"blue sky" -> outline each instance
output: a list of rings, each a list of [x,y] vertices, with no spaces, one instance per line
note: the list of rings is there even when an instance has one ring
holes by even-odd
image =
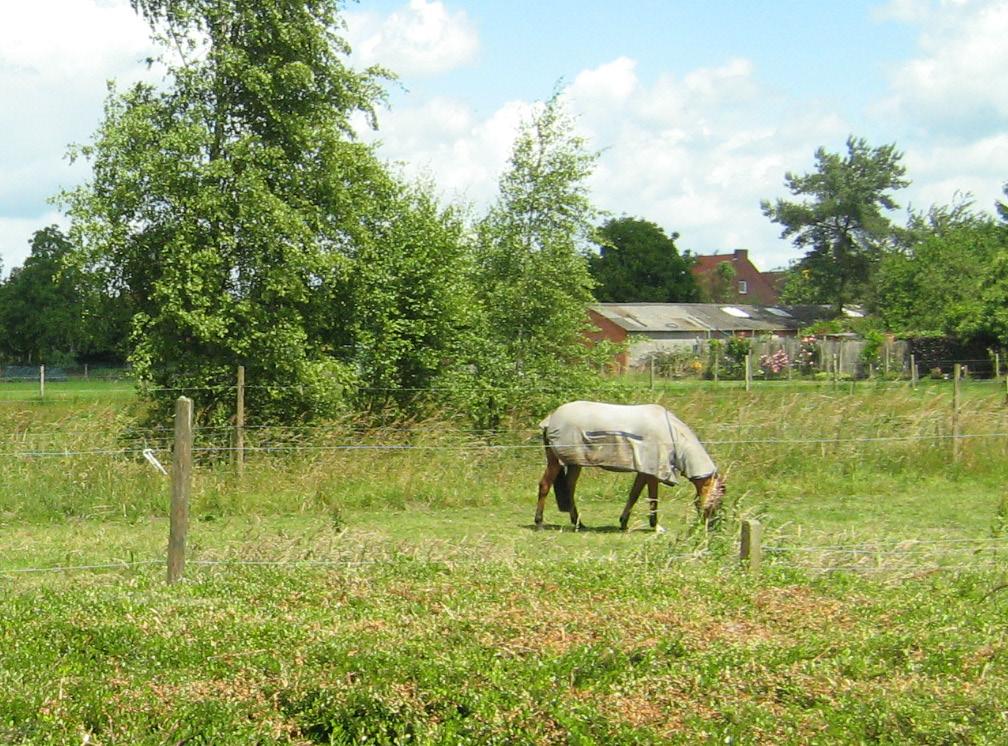
[[[433,177],[446,199],[465,200],[478,211],[491,200],[517,127],[562,81],[565,101],[592,147],[602,152],[591,186],[595,203],[612,214],[640,216],[680,234],[679,248],[701,253],[747,248],[760,268],[782,267],[800,256],[759,211],[759,199],[784,196],[784,172],[809,170],[816,146],[839,151],[849,133],[866,137],[872,145],[896,142],[913,185],[896,196],[901,205],[922,208],[971,192],[980,208],[990,209],[1008,178],[1008,87],[1002,82],[1008,59],[1008,0],[919,0],[760,2],[625,0],[621,3],[582,1],[367,0],[348,4],[346,15],[355,64],[381,63],[398,72],[402,88],[392,87],[389,110],[381,112],[380,153],[409,174]],[[0,255],[6,270],[24,260],[32,231],[62,219],[45,198],[88,177],[86,165],[69,166],[63,157],[69,142],[85,142],[98,125],[107,78],[126,84],[147,74],[140,61],[149,51],[146,29],[123,0],[0,0],[0,211]]]

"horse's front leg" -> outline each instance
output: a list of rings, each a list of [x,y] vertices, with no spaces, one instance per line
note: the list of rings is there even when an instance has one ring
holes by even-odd
[[[580,465],[567,465],[567,471],[566,475],[570,493],[570,511],[569,511],[571,522],[578,529],[581,525],[575,499],[575,495],[576,485],[582,468]]]
[[[624,509],[620,517],[620,529],[626,531],[631,512],[643,489],[647,481],[647,476],[638,472],[637,474]]]

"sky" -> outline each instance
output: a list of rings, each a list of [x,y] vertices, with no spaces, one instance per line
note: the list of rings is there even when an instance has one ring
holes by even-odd
[[[847,136],[863,137],[873,146],[896,143],[912,185],[894,195],[901,208],[892,218],[903,224],[907,212],[968,198],[986,212],[1001,198],[1008,173],[1008,0],[622,0],[363,0],[346,4],[343,14],[354,66],[380,64],[396,73],[376,131],[359,133],[406,176],[433,179],[445,201],[462,201],[479,212],[492,202],[518,128],[558,88],[577,128],[600,158],[589,185],[595,205],[609,215],[643,218],[679,235],[678,248],[701,254],[747,249],[758,269],[786,267],[802,256],[760,211],[760,200],[788,197],[784,174],[812,171],[817,147],[844,153]],[[140,79],[159,79],[143,62],[153,51],[147,27],[122,0],[0,0],[0,258],[5,272],[24,261],[34,230],[67,221],[49,199],[89,178],[87,162],[66,159],[69,145],[89,143],[100,122],[110,79],[122,88]]]

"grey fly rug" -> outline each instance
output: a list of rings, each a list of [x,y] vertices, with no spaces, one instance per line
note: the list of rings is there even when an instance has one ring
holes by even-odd
[[[666,484],[675,484],[679,474],[692,478],[709,476],[716,471],[715,465],[693,432],[682,422],[660,405],[620,405],[583,401],[575,401],[560,406],[540,423],[545,438],[563,465],[596,466],[617,471],[632,471],[654,476]]]

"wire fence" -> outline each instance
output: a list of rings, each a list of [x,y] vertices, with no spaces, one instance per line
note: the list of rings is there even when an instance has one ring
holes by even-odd
[[[852,544],[764,545],[765,569],[789,570],[814,575],[844,573],[900,579],[936,573],[977,573],[1008,572],[1008,536],[969,539],[918,539]],[[186,560],[186,566],[193,568],[239,569],[243,568],[320,569],[344,572],[380,566],[391,566],[404,561],[453,567],[475,568],[493,564],[524,566],[544,562],[544,558],[527,555],[494,556],[483,552],[472,552],[463,541],[453,552],[415,551],[367,557],[358,551],[327,557],[298,558],[280,557],[193,557]],[[738,564],[738,558],[730,552],[714,552],[705,547],[675,552],[676,545],[670,544],[651,545],[649,553],[572,556],[552,556],[548,562],[584,566],[602,566],[614,563],[631,566],[664,567],[698,565],[726,568]],[[165,566],[165,558],[154,558],[7,568],[0,568],[0,576],[18,576],[105,571],[125,571]]]
[[[454,428],[441,425],[398,426],[374,429],[345,423],[328,423],[285,426],[256,425],[244,428],[253,441],[241,446],[224,443],[236,432],[233,425],[195,428],[192,453],[205,456],[247,454],[314,454],[330,452],[505,453],[542,452],[543,442],[535,439],[539,429],[510,430]],[[846,572],[895,575],[937,571],[946,572],[1004,570],[1007,545],[1002,537],[987,539],[935,541],[910,540],[842,545],[789,545],[783,541],[764,547],[769,565],[815,573]],[[44,429],[23,428],[0,434],[0,460],[107,458],[135,461],[170,464],[174,442],[172,427],[133,428],[115,442],[80,448],[79,440],[89,441],[90,430],[49,425]],[[1007,441],[1008,430],[999,428],[986,431],[891,433],[853,436],[810,434],[804,437],[710,437],[701,441],[705,446],[723,448],[763,446],[768,448],[821,446],[842,444],[871,447],[902,443],[926,442]],[[187,564],[198,567],[274,566],[281,567],[365,567],[389,560],[336,558],[326,559],[190,559]],[[0,570],[2,575],[124,569],[165,563],[158,559]],[[948,423],[946,414],[888,419],[885,424],[895,430],[907,423],[919,429]],[[703,550],[684,553],[666,553],[660,561],[687,562],[725,560]],[[749,433],[760,430],[749,423],[717,423],[716,429]],[[435,438],[447,438],[455,442],[410,442],[410,438]],[[69,436],[79,438],[73,447],[59,447],[58,441]],[[466,559],[444,557],[428,561],[462,562]],[[179,387],[162,391],[191,392],[193,388]],[[306,442],[297,439],[322,438],[321,442]],[[204,390],[235,390],[234,386]]]
[[[283,443],[237,446],[212,445],[194,446],[192,452],[205,454],[252,453],[315,453],[349,451],[371,451],[380,452],[395,451],[481,453],[525,451],[543,451],[543,443],[497,443],[479,442],[440,444],[406,443],[354,443],[325,444]],[[704,439],[700,441],[705,447],[746,446],[756,445],[771,446],[804,446],[850,444],[879,444],[890,443],[971,441],[988,439],[995,440],[1008,439],[1008,430],[976,433],[938,433],[907,435],[858,436],[854,437],[832,436],[797,438]],[[0,450],[0,458],[73,458],[85,456],[112,456],[126,458],[140,458],[147,449],[162,454],[171,454],[172,439],[165,436],[154,438],[138,438],[118,447],[80,449],[62,448],[42,449],[20,448]],[[593,446],[618,446],[622,441],[592,441]],[[557,448],[578,447],[584,444],[553,444]]]

